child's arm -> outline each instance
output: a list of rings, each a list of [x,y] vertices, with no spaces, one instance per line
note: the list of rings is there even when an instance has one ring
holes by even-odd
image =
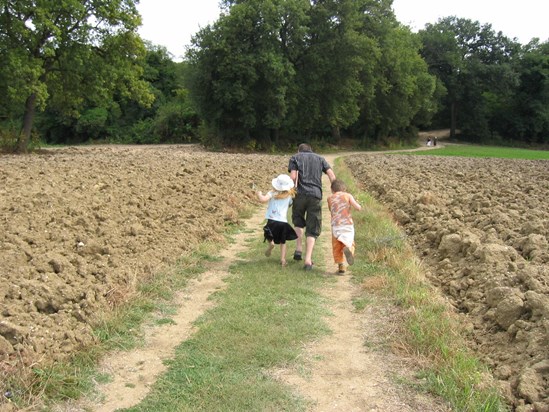
[[[332,196],[330,196],[327,198],[328,210],[329,208],[331,215],[332,213],[332,200],[333,202]]]
[[[268,202],[271,198],[271,195],[268,193],[264,195],[263,195],[262,191],[257,191],[257,195],[260,202],[264,203]]]
[[[352,195],[349,195],[349,201],[352,207],[357,210],[360,211],[361,209],[361,205],[356,201]]]

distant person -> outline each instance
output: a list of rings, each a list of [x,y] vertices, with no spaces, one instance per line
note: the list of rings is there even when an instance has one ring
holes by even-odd
[[[298,238],[296,232],[288,222],[287,217],[289,207],[292,205],[296,193],[293,180],[287,174],[281,174],[272,180],[272,187],[275,189],[264,194],[260,191],[257,192],[258,199],[263,203],[268,203],[266,214],[267,223],[264,228],[264,240],[269,242],[265,255],[269,257],[276,244],[280,244],[280,252],[281,250],[280,262],[282,266],[287,266],[286,255],[286,241],[296,240]]]
[[[344,274],[346,270],[344,260],[344,256],[348,265],[353,265],[354,261],[355,247],[354,237],[355,237],[354,223],[351,214],[351,208],[361,211],[361,206],[347,190],[345,183],[338,179],[332,181],[331,188],[332,193],[327,200],[331,215],[332,247],[334,261],[338,266],[338,274]]]
[[[306,242],[306,246],[304,259],[304,270],[311,270],[313,267],[312,256],[315,243],[321,232],[322,216],[321,212],[322,190],[322,177],[323,173],[327,174],[332,183],[336,178],[334,172],[328,163],[324,158],[313,152],[310,145],[304,143],[299,145],[298,149],[298,153],[291,157],[289,161],[288,171],[296,186],[297,192],[292,209],[292,220],[297,236],[296,249],[294,255],[294,260],[302,260],[303,236],[305,234]]]
[[[434,138],[433,145],[436,146],[437,146],[437,137],[435,136]]]
[[[429,148],[432,144],[431,138],[428,138],[428,139],[426,144]]]

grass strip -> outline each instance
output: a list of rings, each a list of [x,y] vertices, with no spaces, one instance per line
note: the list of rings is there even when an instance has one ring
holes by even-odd
[[[197,320],[198,331],[176,349],[176,357],[168,362],[168,371],[158,380],[145,400],[127,411],[177,411],[305,410],[305,401],[294,394],[291,389],[274,379],[270,374],[274,369],[286,367],[300,362],[300,356],[304,344],[327,333],[328,329],[322,318],[326,313],[323,300],[317,291],[326,280],[320,269],[309,272],[302,271],[302,263],[290,261],[288,267],[280,267],[274,250],[272,259],[263,256],[264,246],[259,231],[250,234],[250,250],[231,267],[227,288],[213,295],[217,305]]]
[[[338,178],[346,180],[349,190],[363,206],[363,212],[354,214],[357,248],[356,253],[357,263],[353,268],[353,280],[362,286],[363,294],[354,298],[357,309],[376,302],[376,294],[400,307],[403,315],[400,333],[396,334],[392,346],[406,352],[407,357],[414,357],[421,368],[420,376],[425,378],[426,386],[422,389],[440,396],[458,411],[472,411],[498,412],[508,410],[487,368],[467,349],[466,334],[458,317],[423,276],[421,265],[407,241],[404,233],[394,222],[389,212],[379,203],[359,188],[350,171],[341,158],[336,161]]]
[[[407,152],[396,152],[390,154],[405,154],[417,156],[450,156],[463,157],[486,158],[521,159],[524,160],[549,160],[549,151],[545,150],[536,150],[516,148],[491,146],[469,145],[453,144],[439,148],[430,150]]]

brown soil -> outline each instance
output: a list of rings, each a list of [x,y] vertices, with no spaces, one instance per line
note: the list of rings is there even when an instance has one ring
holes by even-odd
[[[262,184],[287,168],[287,156],[209,154],[194,146],[137,147],[112,146],[47,150],[35,156],[0,156],[0,272],[3,278],[0,287],[0,364],[4,372],[14,368],[62,358],[93,342],[91,327],[103,311],[131,298],[136,283],[172,265],[181,255],[190,252],[204,238],[225,242],[220,234],[225,224],[237,221],[238,209],[254,203],[251,183]],[[461,159],[413,158],[405,156],[349,156],[349,164],[365,187],[389,206],[426,263],[431,281],[447,294],[468,325],[474,347],[487,360],[516,411],[548,410],[546,350],[549,339],[547,264],[547,202],[549,187],[547,162],[528,162]],[[354,292],[348,277],[339,277],[326,292],[334,315],[329,320],[333,335],[304,349],[312,370],[308,379],[289,370],[276,373],[313,402],[311,410],[444,411],[440,403],[393,386],[391,377],[395,370],[407,374],[407,361],[376,349],[378,336],[387,336],[387,325],[379,321],[379,313],[354,314],[350,302]],[[115,377],[112,384],[101,389],[105,396],[91,404],[67,406],[65,410],[109,410],[130,406],[142,398],[176,345],[192,333],[192,321],[209,306],[208,295],[223,284],[226,269],[246,242],[239,240],[224,252],[224,258],[181,293],[182,305],[173,325],[164,326],[151,332],[142,351],[115,355],[102,366]],[[262,208],[246,224],[260,228]]]
[[[167,146],[153,147],[101,146],[45,150],[40,153],[26,156],[0,155],[0,275],[0,377],[18,369],[61,359],[94,342],[92,326],[101,320],[101,315],[134,296],[137,284],[155,274],[168,269],[183,255],[192,251],[203,239],[216,240],[222,245],[226,242],[221,234],[227,225],[238,222],[239,210],[252,205],[255,198],[251,187],[254,182],[267,182],[287,166],[287,158],[282,156],[218,154],[203,152],[198,146]],[[0,379],[1,394],[7,390]],[[0,406],[8,400],[1,395]]]
[[[390,209],[423,260],[428,278],[448,299],[462,317],[468,331],[472,347],[492,370],[511,406],[517,411],[549,411],[549,361],[547,356],[549,344],[549,211],[547,202],[549,198],[549,161],[540,161],[395,155],[357,155],[348,157],[346,162],[363,186]]]

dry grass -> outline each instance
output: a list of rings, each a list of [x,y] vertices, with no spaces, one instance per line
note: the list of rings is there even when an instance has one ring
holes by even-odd
[[[369,277],[363,280],[363,281],[361,285],[364,291],[372,292],[377,291],[385,290],[387,288],[388,284],[387,278],[384,276],[372,276],[374,277]]]

